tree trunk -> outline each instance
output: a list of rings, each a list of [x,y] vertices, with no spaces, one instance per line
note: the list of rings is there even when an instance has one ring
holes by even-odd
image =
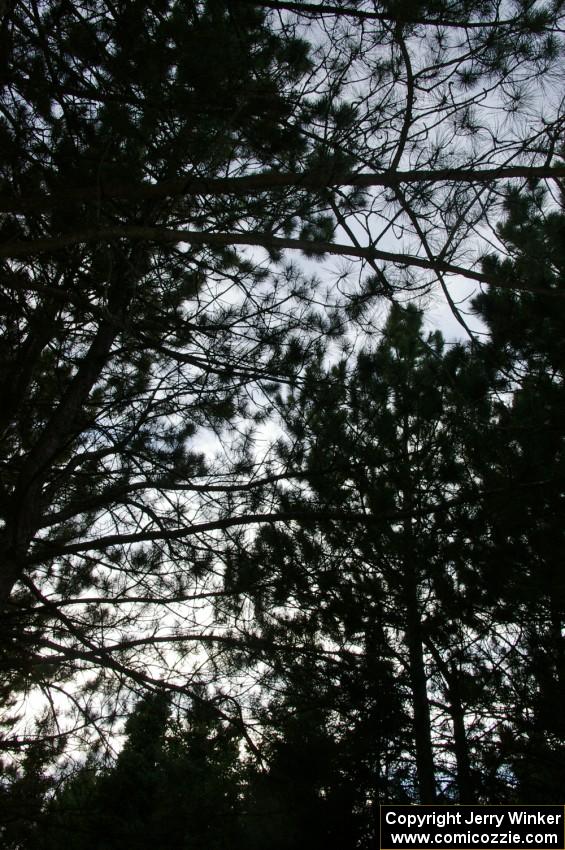
[[[402,429],[403,459],[401,471],[402,491],[402,504],[407,516],[404,523],[403,561],[404,599],[406,611],[406,628],[405,633],[409,659],[409,671],[412,699],[418,792],[420,804],[434,803],[436,797],[435,772],[431,734],[431,721],[424,653],[424,639],[419,598],[420,572],[418,557],[418,542],[414,530],[414,521],[412,517],[415,504],[415,484],[409,444],[411,429],[408,416],[404,416]]]
[[[471,775],[471,771],[468,740],[465,725],[465,710],[461,699],[459,675],[454,665],[449,665],[442,657],[439,651],[432,641],[428,639],[426,645],[430,651],[445,682],[449,713],[452,720],[454,753],[456,764],[456,769],[458,793],[458,802],[462,804],[475,802],[475,791]]]
[[[412,565],[406,572],[406,639],[409,655],[409,670],[412,695],[418,790],[420,804],[433,803],[436,798],[435,772],[431,734],[431,721],[423,647],[421,618],[417,590],[417,575]]]

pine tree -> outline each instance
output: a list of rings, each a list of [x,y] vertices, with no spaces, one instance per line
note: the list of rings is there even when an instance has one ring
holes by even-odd
[[[259,463],[252,449],[252,426],[265,421],[274,384],[294,383],[323,335],[344,330],[343,302],[353,322],[381,296],[440,286],[454,305],[445,280],[458,274],[475,283],[531,290],[534,284],[464,264],[465,250],[498,208],[500,180],[559,179],[564,172],[554,153],[563,117],[561,103],[545,100],[543,114],[531,115],[529,95],[562,75],[560,5],[512,3],[501,21],[496,4],[456,2],[402,6],[364,2],[328,11],[302,3],[155,0],[148,3],[100,0],[3,3],[0,28],[0,185],[3,339],[0,352],[2,470],[0,548],[1,653],[9,690],[25,695],[38,687],[76,703],[78,679],[84,687],[79,725],[105,713],[112,723],[113,708],[95,708],[92,691],[115,701],[115,683],[191,691],[190,653],[195,646],[231,647],[238,639],[224,630],[202,631],[196,606],[220,593],[221,531],[283,519],[255,509],[275,477],[296,471]],[[288,261],[285,252],[343,261],[327,300],[313,280]],[[214,467],[204,461],[195,442],[204,434],[224,440],[225,458]],[[241,434],[239,463],[225,445],[228,428]],[[492,122],[491,94],[505,120]]]
[[[104,767],[92,759],[78,773],[60,782],[58,792],[45,803],[35,841],[41,850],[60,847],[62,842],[73,850],[100,850],[127,846],[139,850],[157,846],[165,848],[205,848],[242,847],[242,816],[243,766],[240,761],[238,742],[230,729],[218,722],[203,695],[177,720],[172,719],[168,697],[159,694],[143,697],[128,718],[125,728],[125,743],[116,760]]]
[[[507,217],[499,228],[499,236],[509,248],[510,258],[502,263],[493,256],[488,261],[494,273],[505,278],[526,278],[535,283],[539,293],[518,296],[498,291],[477,297],[475,307],[488,325],[492,341],[485,354],[498,366],[509,400],[499,406],[496,448],[486,458],[485,482],[500,494],[484,503],[489,532],[482,556],[485,573],[484,580],[496,602],[495,616],[507,644],[504,649],[509,687],[505,694],[507,716],[501,732],[502,750],[516,777],[516,798],[522,802],[554,801],[564,779],[562,766],[565,738],[561,706],[565,693],[564,639],[565,593],[562,571],[563,533],[562,518],[564,470],[565,350],[563,343],[564,324],[562,311],[554,309],[551,293],[563,288],[565,265],[564,245],[565,217],[560,209],[549,209],[540,188],[521,194],[511,190],[507,198]]]
[[[281,665],[293,669],[292,653],[329,652],[325,675],[335,690],[342,658],[357,664],[349,683],[349,713],[357,711],[355,692],[367,676],[381,697],[386,742],[381,750],[381,768],[394,735],[406,745],[406,724],[402,722],[403,706],[409,707],[415,778],[414,798],[429,802],[441,794],[468,801],[480,794],[472,743],[481,726],[471,728],[482,700],[488,702],[487,687],[471,688],[477,622],[468,590],[476,573],[467,549],[474,529],[473,508],[478,496],[468,466],[490,428],[490,369],[459,345],[446,352],[440,333],[423,336],[422,315],[414,308],[393,307],[376,350],[362,351],[352,369],[344,359],[327,371],[313,367],[304,391],[288,400],[284,416],[289,436],[280,451],[302,469],[308,486],[280,492],[280,501],[298,523],[292,531],[262,530],[253,555],[234,560],[235,585],[243,583],[253,600],[260,633]],[[452,756],[437,760],[433,738]],[[313,526],[308,514],[320,517]]]
[[[78,669],[131,677],[138,686],[147,680],[147,659],[137,660],[137,648],[149,651],[153,604],[171,603],[170,632],[186,621],[193,594],[206,597],[202,579],[210,559],[205,534],[226,521],[221,505],[231,490],[245,494],[249,468],[212,470],[190,444],[199,428],[218,433],[234,418],[255,414],[247,402],[247,386],[290,377],[300,364],[300,350],[289,359],[285,340],[292,331],[319,333],[325,322],[309,319],[300,303],[300,273],[283,266],[272,274],[224,245],[191,250],[127,235],[73,245],[64,235],[78,223],[89,232],[190,220],[196,228],[257,227],[269,217],[281,226],[289,212],[284,200],[264,194],[249,203],[183,197],[173,205],[161,198],[114,198],[109,187],[132,181],[148,187],[183,173],[209,178],[277,159],[290,167],[308,149],[301,133],[302,111],[294,115],[292,89],[311,65],[304,41],[272,32],[261,11],[243,5],[238,11],[217,3],[52,4],[11,6],[5,17],[12,63],[3,88],[3,185],[19,196],[61,192],[65,200],[53,209],[31,208],[3,220],[2,241],[35,240],[51,245],[29,261],[4,261],[0,381],[2,388],[1,593],[3,666],[11,688],[25,692],[37,685],[48,688],[54,676],[61,690]],[[285,301],[294,285],[297,298],[292,318],[279,309],[279,288]],[[153,678],[160,681],[168,675],[157,650]],[[85,201],[75,188],[96,185],[95,197]],[[148,633],[130,632],[145,616]]]

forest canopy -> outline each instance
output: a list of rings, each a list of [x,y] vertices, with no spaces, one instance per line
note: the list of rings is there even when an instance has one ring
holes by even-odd
[[[370,847],[379,802],[554,802],[564,778],[565,584],[563,576],[565,199],[562,5],[531,0],[327,3],[170,0],[7,0],[0,5],[0,357],[2,470],[0,496],[0,684],[3,842],[13,848],[51,847],[80,824],[80,849],[141,841],[167,819],[174,787],[202,782],[232,825],[214,826],[216,846],[303,846]],[[209,848],[212,818],[188,792],[170,846],[190,827]],[[137,769],[146,779],[129,798],[138,815],[109,810]],[[434,327],[428,311],[442,303],[451,331]]]

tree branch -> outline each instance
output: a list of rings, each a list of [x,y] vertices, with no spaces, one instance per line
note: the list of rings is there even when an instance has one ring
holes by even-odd
[[[369,188],[378,186],[392,188],[400,184],[456,182],[473,184],[520,178],[529,179],[550,179],[565,178],[565,165],[551,166],[545,165],[537,166],[520,165],[481,169],[446,168],[403,171],[390,170],[379,173],[329,173],[320,170],[298,173],[285,173],[270,171],[238,177],[210,178],[188,176],[170,179],[153,184],[106,183],[101,179],[99,185],[72,189],[59,193],[24,196],[0,194],[0,212],[15,213],[36,212],[74,203],[100,203],[104,200],[149,200],[192,195],[243,195],[288,188],[302,188],[310,190],[319,190],[334,187]]]

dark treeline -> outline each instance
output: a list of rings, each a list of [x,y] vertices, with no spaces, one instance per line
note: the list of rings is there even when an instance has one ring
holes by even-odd
[[[203,0],[8,0],[0,3],[0,705],[0,841],[8,850],[173,847],[371,848],[375,841],[379,802],[560,802],[565,781],[565,594],[563,530],[565,402],[565,240],[562,83],[565,78],[562,3],[524,0],[354,0],[332,4]],[[440,295],[459,325],[462,342],[429,331],[422,305]]]
[[[63,843],[73,850],[163,847],[214,850],[225,848],[297,848],[302,846],[339,848],[374,847],[374,826],[364,807],[354,808],[364,795],[356,780],[365,772],[361,769],[350,771],[347,758],[352,749],[329,736],[323,725],[323,713],[314,706],[280,721],[279,734],[264,750],[264,766],[240,759],[238,739],[217,721],[217,717],[203,702],[192,706],[182,721],[173,718],[165,695],[145,696],[127,721],[125,745],[112,765],[100,766],[93,759],[53,792],[53,786],[41,772],[42,753],[30,752],[25,774],[11,788],[11,798],[1,801],[10,809],[3,835],[6,848],[58,848]]]

